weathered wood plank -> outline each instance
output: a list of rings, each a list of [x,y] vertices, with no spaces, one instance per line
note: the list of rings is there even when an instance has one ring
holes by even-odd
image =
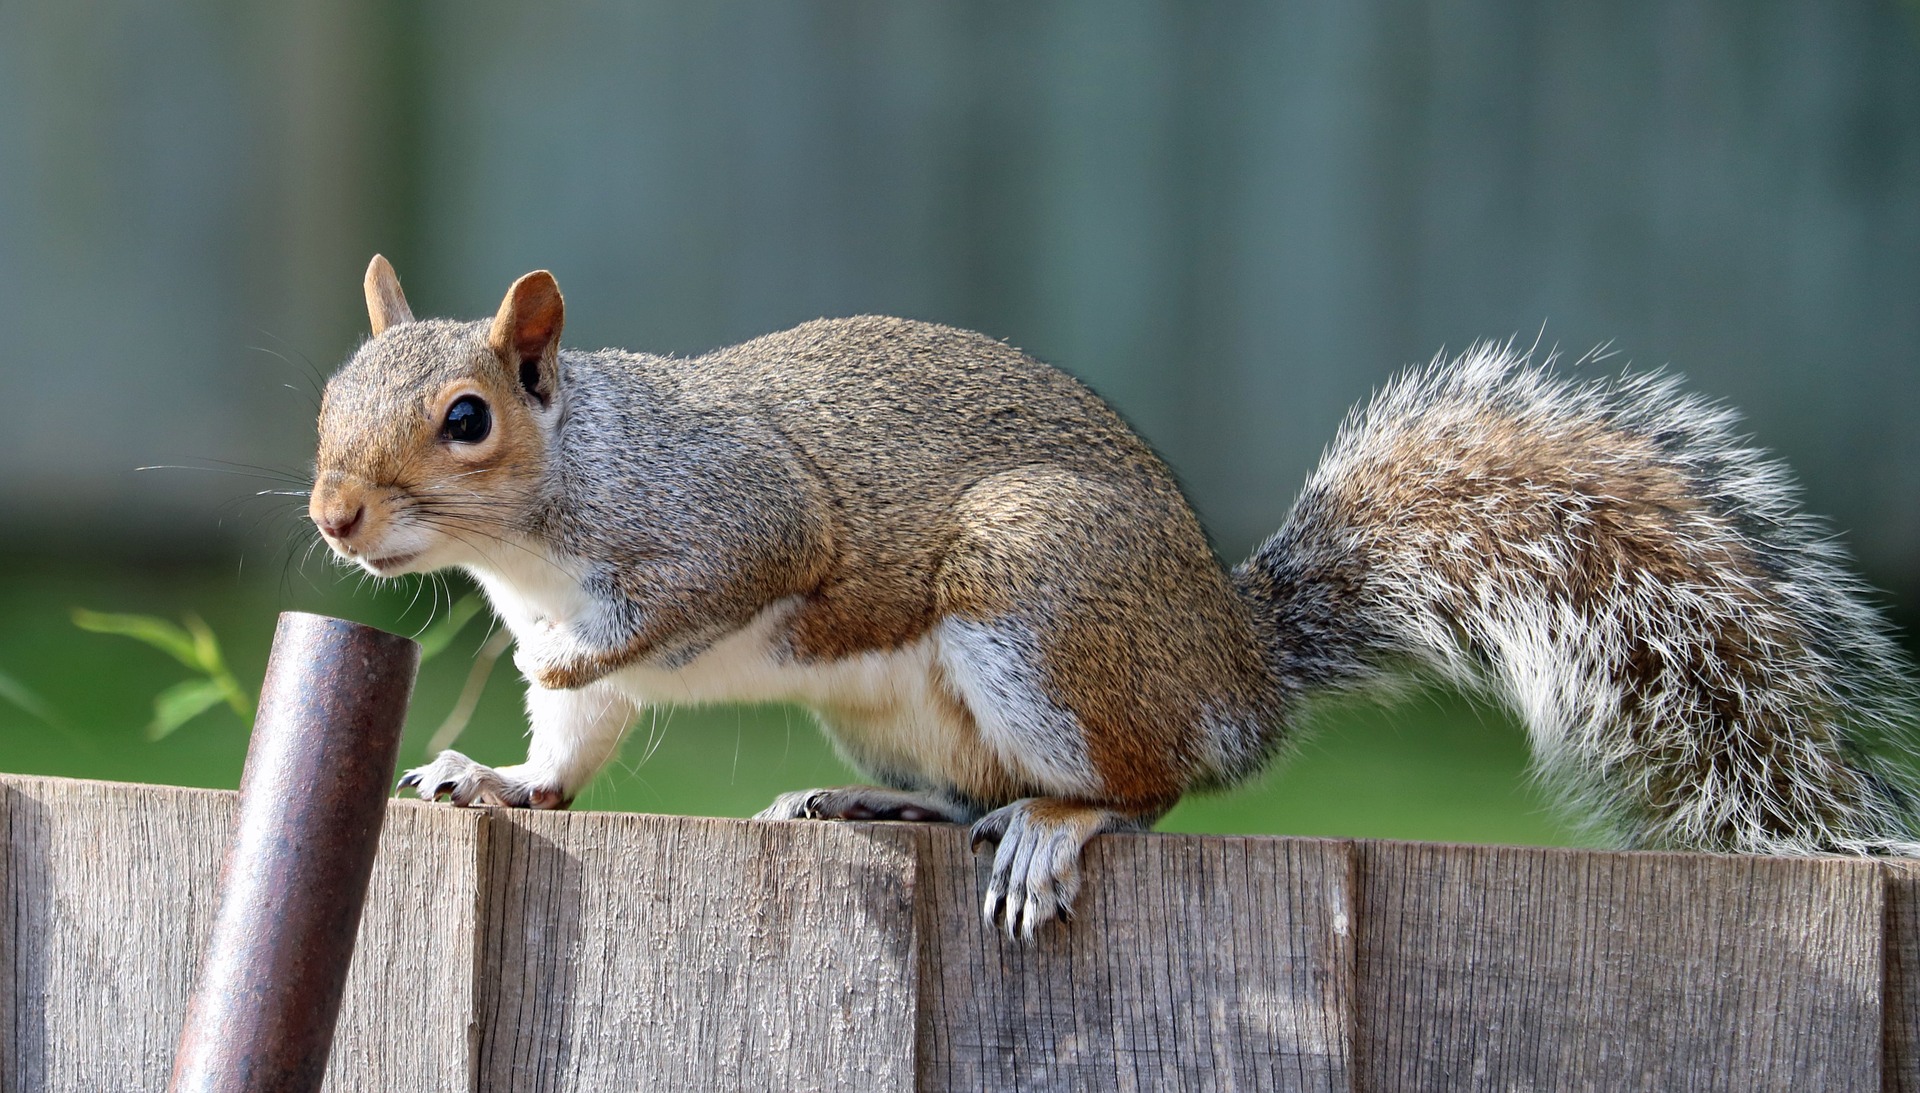
[[[1920,1093],[1920,863],[1885,863],[1885,910],[1886,932],[1885,951],[1883,1088],[1890,1093]]]
[[[9,776],[6,893],[0,936],[15,940],[0,959],[1,982],[15,1006],[0,1090],[164,1089],[215,905],[219,875],[237,806],[232,792]],[[333,1089],[464,1090],[468,1088],[478,850],[484,817],[478,813],[397,803],[390,806],[335,1039],[328,1086]]]
[[[980,911],[987,857],[970,854],[964,829],[936,828],[922,831],[920,1082],[924,1090],[1144,1090],[1167,1089],[1340,1090],[1351,1088],[1354,926],[1350,844],[1334,841],[1177,836],[1101,837],[1089,845],[1077,916],[1065,929],[1047,928],[1032,945],[1013,944],[985,927]]]
[[[0,780],[0,1091],[14,1091],[23,1087],[21,1042],[25,1031],[17,1022],[22,1012],[16,1002],[25,981],[17,971],[23,930],[16,907],[16,893],[12,887],[11,820],[13,790],[7,782]]]
[[[958,829],[899,825],[762,824],[616,814],[528,815],[395,802],[390,808],[336,1041],[329,1088],[407,1090],[615,1088],[1238,1089],[1614,1088],[1879,1089],[1920,1091],[1920,865],[1184,836],[1104,837],[1089,847],[1079,918],[1028,947],[1006,943],[977,918],[985,866]],[[234,803],[226,792],[0,777],[0,1090],[162,1088],[211,913]]]
[[[1879,1090],[1881,1057],[1882,895],[1880,865],[1841,859],[1773,859],[1375,843],[1360,846],[1359,1022],[1364,1088],[1405,1090],[1493,1088]]]
[[[464,1093],[472,1088],[472,1030],[476,1023],[476,939],[481,901],[481,872],[490,825],[484,812],[409,801],[389,803],[334,1039],[325,1088],[329,1090],[440,1091]]]
[[[0,1088],[23,1091],[165,1089],[187,999],[210,920],[215,888],[234,809],[232,793],[38,778],[7,778],[10,806],[5,935],[11,943],[8,991],[15,1000],[12,1068]]]
[[[618,1089],[907,1089],[912,1086],[915,989],[912,916],[917,855],[902,835],[873,827],[831,824],[773,824],[642,815],[499,813],[491,839],[481,957],[481,1019],[477,1056],[479,1090]]]

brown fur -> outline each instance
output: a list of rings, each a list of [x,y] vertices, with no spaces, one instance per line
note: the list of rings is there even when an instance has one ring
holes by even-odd
[[[1558,410],[1517,398],[1449,396],[1445,388],[1424,394],[1423,413],[1368,420],[1309,489],[1289,526],[1307,529],[1241,573],[1249,594],[1282,603],[1305,601],[1285,580],[1301,564],[1324,608],[1275,621],[1282,664],[1314,662],[1298,635],[1303,621],[1359,620],[1332,644],[1419,652],[1394,633],[1397,619],[1439,616],[1470,656],[1493,664],[1502,653],[1478,646],[1489,605],[1538,603],[1528,610],[1563,611],[1574,626],[1614,633],[1602,647],[1585,633],[1547,634],[1564,656],[1603,658],[1603,688],[1618,697],[1611,743],[1598,739],[1580,779],[1609,787],[1615,816],[1641,845],[1701,846],[1733,850],[1803,844],[1834,850],[1866,841],[1899,805],[1898,776],[1864,756],[1842,727],[1872,711],[1848,709],[1828,687],[1831,657],[1822,642],[1862,641],[1865,661],[1888,654],[1873,631],[1823,631],[1782,602],[1784,576],[1850,607],[1851,590],[1822,563],[1794,556],[1799,544],[1760,536],[1801,534],[1794,514],[1769,514],[1738,494],[1767,479],[1734,461],[1751,457],[1685,433],[1707,412],[1681,400],[1667,425],[1645,428],[1561,391]],[[1679,436],[1697,447],[1668,450]]]
[[[773,418],[818,473],[829,504],[833,559],[792,625],[793,649],[802,658],[834,659],[915,641],[941,616],[992,618],[1021,613],[1052,636],[1044,648],[1050,698],[1082,718],[1093,763],[1117,805],[1159,811],[1201,777],[1203,701],[1210,698],[1226,711],[1269,706],[1272,684],[1253,640],[1253,624],[1165,468],[1103,403],[1059,373],[985,337],[897,320],[864,318],[804,325],[688,364],[705,380],[726,378],[728,401],[779,408]],[[908,385],[915,357],[949,363]],[[1014,782],[1006,779],[991,796],[969,787],[973,799],[1000,804]]]

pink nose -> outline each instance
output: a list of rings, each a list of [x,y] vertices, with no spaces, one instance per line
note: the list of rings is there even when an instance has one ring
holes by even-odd
[[[364,515],[364,505],[355,507],[351,514],[342,519],[333,519],[331,515],[323,516],[315,520],[323,532],[331,538],[343,540],[351,536],[360,524]]]

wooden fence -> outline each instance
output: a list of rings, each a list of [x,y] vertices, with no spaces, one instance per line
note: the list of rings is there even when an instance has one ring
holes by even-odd
[[[333,1054],[328,1087],[341,1090],[892,1089],[1721,1089],[1920,1090],[1920,867],[1834,859],[1800,860],[1299,839],[1151,835],[1100,838],[1090,847],[1079,918],[1028,947],[1006,942],[979,922],[982,870],[959,829],[901,825],[787,824],[604,813],[527,814],[395,802],[390,809]],[[0,776],[0,1091],[163,1089],[210,915],[235,797],[226,792]]]

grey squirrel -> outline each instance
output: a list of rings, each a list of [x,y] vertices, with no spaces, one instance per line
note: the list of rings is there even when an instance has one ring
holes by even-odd
[[[1241,781],[1287,744],[1307,698],[1420,670],[1505,701],[1525,721],[1539,770],[1621,845],[1758,853],[1920,854],[1913,785],[1899,758],[1915,706],[1911,670],[1821,525],[1797,511],[1784,468],[1734,438],[1731,414],[1650,375],[1577,386],[1494,344],[1404,375],[1347,420],[1278,532],[1237,568],[1223,567],[1164,463],[1097,396],[1065,374],[989,337],[923,322],[871,317],[816,321],[692,359],[561,348],[563,297],[545,270],[518,279],[491,321],[414,320],[391,267],[376,255],[364,282],[373,333],[325,387],[310,515],[335,552],[380,578],[459,566],[473,575],[516,640],[532,729],[527,761],[491,769],[450,750],[404,775],[402,785],[455,802],[559,809],[609,760],[638,708],[655,703],[788,700],[811,706],[844,758],[879,784],[784,793],[763,817],[971,822],[975,844],[997,843],[984,910],[1024,937],[1073,905],[1082,846],[1098,832],[1148,827],[1186,793]]]

